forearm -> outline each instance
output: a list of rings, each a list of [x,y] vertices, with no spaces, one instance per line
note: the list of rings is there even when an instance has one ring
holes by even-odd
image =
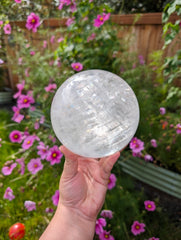
[[[72,209],[69,209],[61,205],[60,204],[57,208],[56,212],[50,223],[45,231],[40,238],[40,240],[92,240],[94,235],[95,229],[95,221],[90,220],[85,218],[79,214],[76,210]]]

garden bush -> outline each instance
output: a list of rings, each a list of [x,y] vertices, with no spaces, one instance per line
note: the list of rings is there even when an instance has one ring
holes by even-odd
[[[119,75],[127,81],[136,93],[140,107],[140,123],[135,136],[122,154],[123,157],[136,156],[180,173],[181,169],[180,155],[181,131],[179,100],[180,94],[180,89],[174,85],[172,78],[181,76],[179,67],[180,51],[172,58],[166,58],[164,63],[159,61],[163,56],[162,51],[152,54],[152,61],[150,65],[146,64],[142,56],[136,53],[128,53],[128,44],[124,39],[117,39],[117,26],[110,22],[111,7],[107,4],[97,4],[92,0],[76,1],[61,1],[57,8],[53,8],[55,12],[54,16],[58,16],[59,11],[61,16],[66,16],[66,27],[62,27],[55,32],[51,32],[43,27],[43,22],[47,14],[48,8],[40,10],[41,0],[34,4],[34,12],[29,8],[25,6],[26,11],[24,13],[20,7],[25,1],[7,1],[8,7],[12,6],[22,19],[26,17],[26,28],[11,28],[10,17],[3,12],[4,21],[0,21],[1,29],[1,34],[4,38],[3,43],[3,50],[6,50],[7,39],[14,50],[15,56],[3,56],[1,62],[10,62],[14,72],[18,77],[17,91],[14,95],[15,105],[9,113],[1,111],[1,143],[0,154],[3,158],[0,164],[1,172],[1,185],[0,214],[3,221],[0,225],[1,239],[7,239],[8,229],[14,223],[19,221],[25,224],[26,228],[25,239],[38,239],[54,214],[59,196],[58,185],[64,162],[64,157],[58,148],[61,143],[56,138],[50,125],[50,108],[52,99],[57,88],[70,76],[79,71],[89,69],[102,69],[110,71]],[[107,222],[105,229],[110,230],[115,239],[140,239],[140,235],[145,239],[179,239],[180,233],[179,227],[170,221],[159,205],[159,199],[151,199],[149,205],[153,207],[152,212],[147,205],[147,197],[143,192],[135,191],[132,179],[121,172],[119,165],[115,165],[110,180],[110,184],[103,209],[110,210],[109,214],[113,213],[113,217],[107,218],[104,212],[99,217],[105,217]],[[165,9],[165,14],[175,6],[174,10],[180,14],[180,4],[176,0],[172,5],[168,5]],[[180,22],[175,22],[176,27],[170,25],[164,29],[172,27],[173,31],[179,32]],[[135,224],[139,225],[141,231],[135,231]],[[31,34],[31,39],[26,38],[28,30]],[[40,43],[34,44],[37,35]],[[99,235],[95,233],[95,239],[99,239]],[[41,115],[36,115],[37,109]]]

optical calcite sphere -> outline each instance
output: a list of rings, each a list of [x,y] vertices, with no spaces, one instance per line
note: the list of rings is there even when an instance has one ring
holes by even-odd
[[[54,97],[51,108],[51,120],[54,131],[60,142],[73,152],[84,157],[99,158],[110,155],[122,149],[130,142],[136,131],[139,121],[139,107],[136,96],[130,86],[120,77],[110,72],[102,70],[87,70],[76,74],[67,79],[58,89]]]

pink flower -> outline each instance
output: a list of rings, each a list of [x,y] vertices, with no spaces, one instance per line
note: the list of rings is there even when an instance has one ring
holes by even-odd
[[[70,5],[70,10],[71,12],[75,12],[77,9],[76,4],[74,3],[72,3],[71,7]]]
[[[60,11],[62,9],[64,5],[68,5],[67,6],[71,4],[71,0],[60,0],[60,4],[58,8]]]
[[[54,92],[54,89],[58,88],[57,87],[57,85],[56,84],[52,84],[50,83],[49,85],[44,88],[46,92]]]
[[[152,237],[147,240],[159,240],[159,238]]]
[[[166,109],[163,107],[162,106],[159,110],[161,115],[164,115],[166,113]]]
[[[113,217],[113,212],[110,210],[102,210],[100,215],[105,218],[107,218],[112,219]]]
[[[181,124],[180,123],[176,125],[176,132],[177,134],[181,134]]]
[[[54,195],[52,197],[52,201],[55,206],[59,205],[58,204],[59,198],[59,190],[56,190]]]
[[[16,162],[20,164],[21,168],[20,170],[20,174],[23,175],[25,171],[25,167],[24,158],[19,158],[21,159],[16,159]]]
[[[15,0],[16,3],[21,3],[21,0]]]
[[[24,205],[28,212],[34,210],[36,210],[36,203],[32,201],[28,200],[24,202]]]
[[[63,41],[64,39],[65,38],[61,37],[56,41],[59,43]]]
[[[39,146],[38,144],[37,149],[40,150],[36,153],[41,157],[42,161],[44,159],[46,159],[48,153],[48,149],[49,147],[44,145],[44,143],[43,142],[39,142]]]
[[[23,58],[21,56],[18,60],[18,65],[22,65],[22,62]]]
[[[0,29],[3,24],[3,21],[1,19],[0,22]]]
[[[35,51],[30,51],[30,55],[33,56],[35,55]]]
[[[96,35],[97,34],[93,33],[87,38],[87,42],[91,41],[95,39]]]
[[[24,95],[23,94],[21,95],[20,96],[17,101],[17,105],[19,109],[25,108],[29,108],[31,105],[31,104],[35,103],[35,101],[33,97],[32,96]]]
[[[47,46],[47,41],[45,39],[43,42],[43,48],[46,48]]]
[[[12,116],[12,120],[18,123],[19,123],[23,120],[24,116],[25,115],[20,114],[20,109],[15,106],[13,106],[12,109],[14,113],[13,118]]]
[[[107,14],[103,13],[103,15],[97,15],[97,17],[98,18],[94,19],[94,25],[95,27],[99,27],[104,24],[104,22],[108,20],[110,17],[110,13]]]
[[[138,221],[134,221],[131,227],[131,231],[135,236],[141,234],[143,232],[145,232],[145,228],[144,230],[145,224],[143,223],[139,223]]]
[[[96,234],[98,234],[98,235],[104,231],[103,228],[103,227],[107,226],[105,225],[107,224],[105,219],[104,218],[100,218],[96,220],[96,224],[95,229]]]
[[[74,18],[68,18],[68,20],[66,22],[67,27],[74,23]]]
[[[111,234],[110,236],[110,231],[106,231],[104,230],[103,232],[99,234],[99,239],[102,240],[114,240],[114,238]]]
[[[59,149],[58,146],[54,145],[56,146],[53,146],[53,147],[49,149],[47,156],[47,161],[50,161],[50,164],[53,165],[56,163],[58,163],[56,164],[60,163],[61,159],[63,156],[63,155]]]
[[[13,195],[13,191],[9,186],[5,191],[3,198],[6,199],[8,199],[10,201],[14,199],[16,197]]]
[[[155,211],[156,207],[155,203],[153,201],[147,200],[148,201],[144,201],[145,209],[149,211]]]
[[[83,65],[81,63],[77,62],[76,63],[72,63],[71,66],[75,71],[81,71],[83,69]]]
[[[36,32],[38,27],[40,26],[40,20],[39,16],[32,12],[28,17],[27,19],[26,26],[27,29],[30,30],[32,29],[33,32]]]
[[[17,165],[17,163],[12,163],[11,161],[7,161],[2,169],[2,173],[6,176],[11,174],[13,170]]]
[[[147,154],[144,156],[145,161],[153,161],[153,157],[151,155]]]
[[[150,141],[152,146],[155,148],[157,147],[157,141],[154,139],[153,139]]]
[[[2,140],[0,137],[0,148],[2,146],[1,142]]]
[[[25,76],[28,77],[29,77],[29,68],[26,68],[25,71]]]
[[[3,64],[4,62],[1,58],[0,60],[0,64]]]
[[[131,140],[131,141],[129,145],[130,149],[133,149],[131,150],[135,153],[138,153],[142,151],[144,148],[144,142],[143,142],[139,139],[135,137]]]
[[[48,138],[54,143],[56,142],[56,138],[51,135],[50,134]]]
[[[14,97],[12,98],[16,98],[15,99],[19,97],[22,93],[22,91],[24,88],[25,84],[25,80],[23,80],[22,83],[20,83],[16,85],[18,90],[18,92],[12,96]]]
[[[33,144],[35,140],[39,141],[39,138],[37,136],[33,135],[34,136],[30,136],[26,137],[22,145],[22,148],[26,150],[30,148]]]
[[[53,213],[55,211],[51,208],[47,207],[45,210],[46,213]]]
[[[50,41],[53,45],[55,38],[54,34],[53,37],[52,35]]]
[[[35,158],[37,159],[31,159],[29,163],[27,165],[28,170],[33,174],[35,174],[41,170],[43,169],[43,164],[41,163],[41,159],[39,158]]]
[[[22,139],[22,135],[21,132],[17,130],[13,130],[9,135],[10,141],[13,142],[21,143]]]
[[[139,63],[142,65],[146,64],[145,63],[144,57],[141,55],[138,56],[139,59]]]
[[[109,178],[108,187],[109,191],[110,190],[115,187],[117,178],[116,178],[115,174],[111,174]]]
[[[11,28],[10,24],[6,24],[3,29],[4,29],[4,33],[9,35],[10,33],[11,35]]]

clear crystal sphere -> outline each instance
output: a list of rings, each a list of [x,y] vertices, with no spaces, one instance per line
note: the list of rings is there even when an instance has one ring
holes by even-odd
[[[87,70],[76,74],[67,79],[58,89],[54,97],[51,108],[51,120],[54,131],[60,142],[64,145],[71,151],[77,154],[85,157],[98,158],[110,155],[122,149],[130,142],[136,131],[139,121],[139,107],[137,99],[131,87],[120,77],[110,72],[102,70]]]

